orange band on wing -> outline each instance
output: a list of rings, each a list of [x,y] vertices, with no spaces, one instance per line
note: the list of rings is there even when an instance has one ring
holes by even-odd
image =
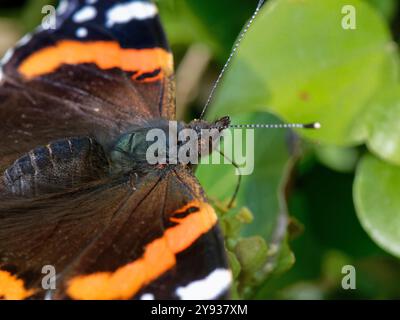
[[[203,234],[210,230],[217,223],[217,217],[214,210],[209,204],[197,201],[193,201],[187,207],[197,207],[199,210],[180,219],[174,219],[178,224],[167,229],[164,233],[162,237],[156,239],[147,245],[142,257],[126,265],[119,268],[114,272],[99,272],[88,275],[74,277],[69,281],[67,292],[70,297],[74,299],[129,299],[143,286],[156,279],[176,264],[176,259],[175,255],[189,247],[194,242]]]
[[[125,71],[142,73],[153,72],[154,70],[161,69],[161,74],[172,75],[173,67],[173,58],[171,53],[161,48],[143,49],[129,49],[121,48],[117,42],[109,41],[104,41],[82,42],[71,40],[62,40],[52,46],[41,49],[26,58],[19,66],[18,71],[27,78],[29,79],[53,72],[63,64],[72,64],[93,63],[102,69],[120,68]]]
[[[0,270],[0,299],[13,300],[20,300],[25,299],[34,294],[34,290],[27,290],[24,285],[24,281],[18,278],[7,271]]]

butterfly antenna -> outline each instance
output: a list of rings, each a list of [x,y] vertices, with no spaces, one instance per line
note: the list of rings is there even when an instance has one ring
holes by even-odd
[[[321,128],[321,124],[318,122],[313,122],[308,124],[294,123],[273,124],[233,124],[228,127],[233,128],[244,128],[248,129],[257,128],[278,129],[292,129],[296,128],[301,129],[317,129]]]
[[[225,155],[223,151],[219,149],[218,148],[218,152],[232,164],[239,172],[238,176],[238,180],[233,194],[227,206],[228,209],[231,209],[233,206],[237,197],[240,188],[241,182],[241,178],[242,174],[240,172],[240,168],[235,162]]]
[[[214,95],[214,93],[219,84],[219,83],[228,67],[229,66],[232,59],[236,54],[238,48],[242,40],[252,24],[259,12],[261,8],[265,1],[266,0],[260,0],[258,3],[256,8],[253,14],[250,19],[240,33],[232,49],[230,54],[219,75],[213,86],[209,96],[206,102],[200,115],[200,119],[203,119],[205,113],[208,107],[211,102]]]

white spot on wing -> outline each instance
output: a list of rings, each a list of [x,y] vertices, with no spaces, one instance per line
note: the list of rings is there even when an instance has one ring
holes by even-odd
[[[106,14],[107,19],[106,26],[111,28],[115,24],[121,24],[126,23],[133,19],[142,20],[152,18],[157,15],[158,10],[156,6],[152,3],[143,2],[139,1],[132,2],[123,4],[118,4],[112,7]]]
[[[87,36],[88,34],[88,30],[85,28],[83,27],[81,27],[77,29],[76,32],[76,36],[79,38],[83,38]]]
[[[153,294],[149,293],[147,293],[143,294],[140,298],[140,300],[153,300],[155,299]]]
[[[52,294],[51,290],[47,290],[44,297],[44,300],[53,300],[52,298]]]
[[[12,57],[14,53],[14,49],[10,48],[12,49],[7,50],[7,51],[3,57],[0,61],[0,82],[3,82],[4,78],[4,71],[3,66],[9,62]]]
[[[85,1],[89,4],[94,4],[98,1],[96,0],[87,0]]]
[[[97,14],[97,11],[95,7],[91,6],[88,6],[84,7],[74,14],[73,19],[74,22],[76,23],[80,23],[85,22],[91,20],[95,18]]]
[[[2,65],[4,65],[8,63],[12,57],[13,53],[14,55],[14,51],[11,47],[11,49],[7,50],[5,54],[1,60],[0,63]]]
[[[8,63],[11,59],[14,53],[14,48],[9,48],[11,49],[7,50],[3,57],[0,60],[0,83],[4,78],[4,73],[3,66]],[[32,39],[32,34],[28,33],[18,41],[15,47],[16,48],[18,48],[25,45],[26,44]]]
[[[18,41],[16,46],[19,47],[26,45],[32,38],[32,34],[30,33],[29,33],[24,36]]]
[[[57,8],[57,12],[59,15],[63,15],[67,10],[68,6],[68,1],[66,0],[61,0],[61,1],[58,6]]]
[[[177,288],[176,293],[181,299],[186,300],[210,300],[216,298],[223,293],[228,289],[231,283],[232,279],[232,275],[230,270],[224,269],[216,269],[205,278],[201,280],[194,281],[190,283],[186,286]]]

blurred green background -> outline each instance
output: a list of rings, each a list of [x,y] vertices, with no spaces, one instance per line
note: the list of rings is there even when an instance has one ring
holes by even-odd
[[[207,114],[210,119],[226,114],[232,116],[234,123],[321,122],[322,128],[316,131],[259,130],[255,132],[255,172],[243,178],[235,208],[227,211],[226,204],[237,182],[233,167],[228,165],[201,165],[197,174],[213,203],[219,211],[232,267],[236,278],[234,297],[262,299],[371,299],[400,298],[400,123],[400,99],[398,42],[400,35],[400,6],[397,0],[268,0],[263,7],[220,86]],[[190,120],[198,116],[239,32],[256,7],[258,0],[157,0],[161,17],[174,53],[177,81],[177,112],[180,119]],[[41,22],[41,6],[57,2],[47,0],[1,1],[0,8],[0,49],[2,53],[22,35]],[[341,268],[350,264],[356,269],[356,290],[344,290],[341,285],[344,275]],[[355,28],[345,28],[354,22]]]

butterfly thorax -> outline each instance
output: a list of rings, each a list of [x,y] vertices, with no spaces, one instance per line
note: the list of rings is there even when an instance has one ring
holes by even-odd
[[[155,168],[153,166],[162,167],[169,165],[193,165],[197,164],[200,158],[208,155],[215,150],[219,143],[221,137],[222,131],[228,127],[230,122],[229,117],[224,117],[212,123],[202,120],[193,120],[188,124],[174,121],[160,120],[147,126],[143,126],[120,136],[115,143],[109,152],[110,156],[111,170],[113,174],[125,173],[129,172],[144,173]]]

